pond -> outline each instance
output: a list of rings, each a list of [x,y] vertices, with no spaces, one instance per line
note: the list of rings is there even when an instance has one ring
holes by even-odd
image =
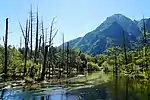
[[[150,88],[149,84],[150,82],[143,80],[137,80],[131,79],[125,80],[128,78],[122,77],[118,77],[116,81],[116,79],[111,79],[108,81],[102,82],[102,80],[106,80],[108,77],[103,75],[103,74],[96,73],[89,76],[86,78],[81,78],[78,80],[73,79],[74,81],[66,85],[67,84],[61,84],[46,86],[39,88],[35,90],[28,89],[22,88],[13,88],[0,90],[0,96],[1,100],[150,100]],[[102,76],[104,77],[99,77]]]
[[[92,87],[90,88],[91,85],[84,87],[83,85],[79,86],[78,84],[78,89],[72,90],[68,88],[70,87],[62,86],[53,86],[41,88],[37,90],[31,90],[33,91],[23,89],[23,88],[8,89],[4,89],[0,91],[1,97],[2,100],[111,100],[108,98],[110,98],[108,94],[108,90],[107,87],[104,86],[100,88],[96,87]],[[82,88],[79,88],[80,87]]]
[[[82,85],[75,88],[77,89],[70,90],[68,87],[64,86],[53,86],[41,88],[37,90],[25,90],[21,88],[9,89],[4,89],[0,91],[1,96],[1,100],[126,100],[125,97],[126,96],[125,93],[126,92],[124,88],[124,90],[120,89],[122,88],[118,89],[118,99],[116,99],[115,90],[114,91],[110,83],[105,83],[107,84],[102,84],[98,86],[89,86],[91,85],[83,87],[85,86]],[[127,100],[148,100],[146,94],[142,94],[142,90],[139,95],[137,91],[136,94],[134,90],[131,91],[129,88],[129,96]],[[79,88],[80,87],[82,88]]]
[[[5,89],[0,91],[1,92],[1,96],[2,100],[68,100],[66,99],[71,100],[76,100],[79,98],[77,97],[79,96],[75,95],[65,92],[67,91],[65,87],[61,86],[53,86],[55,87],[51,87],[41,88],[37,90],[32,91],[26,90],[20,88],[16,89]]]

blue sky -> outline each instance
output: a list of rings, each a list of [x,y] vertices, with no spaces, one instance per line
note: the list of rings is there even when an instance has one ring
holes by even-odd
[[[59,29],[59,31],[55,39],[54,40],[54,45],[58,45],[62,43],[62,33],[66,34],[65,35],[65,41],[66,41],[82,36],[84,36],[86,33],[91,31],[101,24],[108,16],[118,13],[124,14],[126,16],[131,18],[132,19],[137,19],[137,20],[141,19],[143,14],[144,14],[145,17],[150,17],[149,7],[150,1],[148,0],[1,0],[0,7],[0,37],[2,38],[4,34],[5,30],[5,18],[8,17],[9,19],[9,33],[10,31],[8,42],[9,40],[9,44],[19,45],[21,33],[18,21],[20,21],[23,26],[25,26],[25,22],[29,15],[30,7],[32,3],[32,5],[33,11],[36,12],[37,5],[39,9],[39,14],[41,18],[41,15],[44,21],[44,26],[45,28],[49,28],[50,23],[53,17],[57,16],[57,21],[55,25],[55,27]],[[3,43],[1,39],[0,43]]]

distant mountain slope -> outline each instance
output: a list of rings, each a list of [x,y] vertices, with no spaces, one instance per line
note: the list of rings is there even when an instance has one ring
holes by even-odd
[[[120,25],[121,25],[122,28],[130,34],[131,34],[137,37],[141,35],[140,32],[139,28],[137,26],[132,20],[121,14],[115,14],[109,17],[107,17],[107,19],[95,30],[101,29],[99,30],[103,30],[105,26],[105,28],[107,28],[109,24],[114,23],[112,22],[116,22]]]
[[[78,38],[71,41],[69,41],[69,44],[73,46],[75,48],[79,48],[82,52],[89,53],[94,55],[96,54],[103,53],[107,48],[112,46],[113,45],[122,45],[123,43],[123,33],[124,31],[126,38],[127,36],[128,42],[133,41],[131,42],[136,42],[137,40],[141,35],[142,27],[143,25],[142,20],[138,21],[134,20],[133,21],[127,17],[121,14],[115,14],[111,16],[106,18],[107,19],[94,30],[88,33],[83,37]],[[150,19],[146,19],[145,18],[146,28],[150,33]]]
[[[150,18],[147,18],[145,19],[144,20],[147,32],[150,32]],[[138,26],[141,31],[143,30],[143,19],[138,22]]]
[[[74,44],[75,44],[81,40],[82,38],[83,37],[78,37],[78,38],[68,41],[70,46],[74,46]],[[65,42],[64,44],[65,48],[67,46],[67,42]],[[63,43],[62,45],[59,46],[62,47],[63,47]]]
[[[118,44],[122,43],[122,37],[123,37],[122,35],[123,29],[118,23],[114,22],[110,24],[110,26],[109,24],[107,28],[103,29],[103,31],[98,32],[96,28],[96,30],[86,34],[76,45],[77,48],[81,48],[79,49],[83,52],[94,54],[101,53],[110,46],[112,45],[112,43],[116,44],[114,43]],[[127,34],[126,34],[126,36],[130,36]],[[126,33],[128,32],[124,32]]]

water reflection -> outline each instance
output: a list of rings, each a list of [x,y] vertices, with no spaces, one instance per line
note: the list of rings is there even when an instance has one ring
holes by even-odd
[[[138,80],[134,80],[129,78],[124,77],[124,78],[117,77],[111,82],[106,83],[91,87],[83,88],[78,88],[82,86],[77,86],[78,89],[73,90],[69,92],[67,92],[67,89],[68,88],[59,86],[42,88],[39,90],[31,91],[27,91],[27,89],[4,89],[0,91],[1,96],[1,100],[127,100],[150,100],[149,97],[148,92],[149,94],[149,83],[147,82],[142,81]]]
[[[1,95],[1,99],[0,100],[77,100],[77,96],[72,94],[67,93],[66,90],[60,87],[53,87],[51,88],[42,88],[41,90],[35,91],[28,91],[24,89],[23,90],[21,89],[4,89],[0,91]]]
[[[1,96],[1,98],[2,100],[5,93],[5,89],[2,89]]]
[[[34,96],[32,100],[36,100]]]
[[[44,96],[41,96],[41,100],[44,100]]]

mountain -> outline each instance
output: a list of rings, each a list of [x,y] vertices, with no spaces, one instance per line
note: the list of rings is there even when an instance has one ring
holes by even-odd
[[[149,32],[150,34],[150,18],[144,18],[146,19],[141,19],[138,23],[137,25],[142,32],[143,30],[143,20],[145,22],[145,26],[148,33]]]
[[[70,41],[68,41],[70,45],[74,47],[74,48],[78,48],[83,52],[95,55],[95,54],[104,53],[105,50],[110,47],[114,45],[123,45],[123,32],[124,32],[126,39],[127,37],[128,42],[136,42],[141,35],[141,33],[143,24],[142,22],[144,21],[140,20],[141,21],[132,20],[129,18],[121,14],[115,14],[111,16],[106,18],[107,19],[94,30],[88,33],[84,36]],[[150,19],[144,19],[146,27],[146,28],[150,33]]]
[[[111,23],[109,26],[108,24],[108,28],[102,29],[104,30],[99,32],[99,30],[97,30],[98,28],[95,30],[91,32],[86,34],[80,41],[76,43],[76,47],[79,48],[81,48],[79,49],[83,52],[94,54],[101,53],[103,53],[104,50],[111,46],[112,43],[120,44],[122,40],[123,39],[119,37],[123,37],[121,33],[123,32],[123,28],[116,22]],[[126,31],[125,33],[127,33]]]
[[[74,46],[74,44],[75,44],[81,40],[82,38],[83,37],[78,37],[78,38],[68,41],[70,46]],[[65,42],[64,44],[65,48],[67,46],[67,42]],[[62,45],[59,47],[63,47],[63,43]]]
[[[115,14],[109,17],[107,17],[107,19],[97,28],[99,29],[103,29],[105,26],[107,29],[107,25],[112,23],[115,22],[116,22],[120,25],[121,25],[122,28],[130,34],[131,34],[137,37],[137,36],[141,35],[140,32],[139,28],[137,26],[134,22],[135,21],[133,21],[125,16],[121,14]]]

